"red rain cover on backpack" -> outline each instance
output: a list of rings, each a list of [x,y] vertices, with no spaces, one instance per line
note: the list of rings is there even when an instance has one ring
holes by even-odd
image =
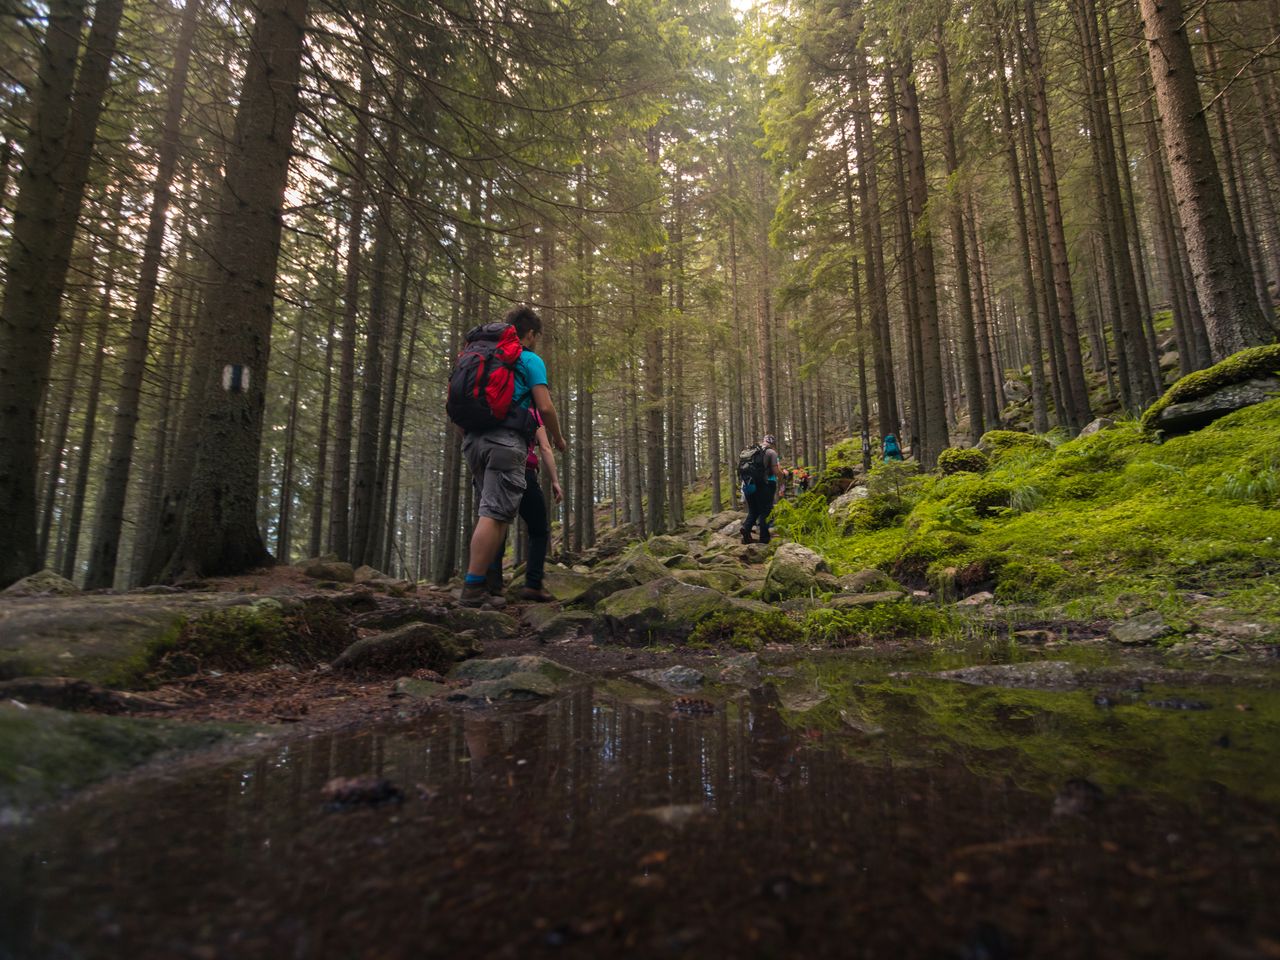
[[[483,432],[506,426],[521,430],[524,424],[514,422],[528,417],[514,417],[511,408],[514,390],[515,366],[523,350],[513,324],[491,323],[474,328],[466,334],[464,348],[458,357],[449,380],[446,409],[451,420],[468,432]]]

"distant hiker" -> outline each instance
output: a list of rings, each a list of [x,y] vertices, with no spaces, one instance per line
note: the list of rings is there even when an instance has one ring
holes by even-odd
[[[759,543],[768,543],[771,538],[768,522],[768,517],[776,498],[785,494],[785,485],[778,454],[774,448],[775,438],[771,435],[765,435],[760,444],[745,449],[740,453],[739,472],[743,494],[747,507],[747,516],[741,529],[742,542],[746,544],[753,543],[752,530],[758,522],[760,529]]]
[[[545,563],[550,537],[550,527],[547,505],[538,477],[540,460],[548,474],[556,503],[562,502],[563,493],[558,477],[554,452],[539,413],[535,407],[532,412],[538,425],[534,440],[529,443],[525,465],[525,489],[519,504],[519,515],[527,524],[529,539],[524,586],[519,595],[521,599],[537,602],[551,602],[556,598],[543,588]],[[491,597],[500,597],[503,593],[502,564],[503,548],[500,547],[486,574],[486,589]]]
[[[904,459],[902,451],[894,434],[890,433],[885,436],[882,447],[883,458],[883,462],[896,461],[902,462]]]
[[[542,329],[541,317],[527,305],[510,309],[502,323],[487,324],[470,330],[449,382],[447,414],[464,432],[462,450],[470,470],[479,506],[477,522],[471,539],[469,565],[459,601],[465,606],[504,606],[504,598],[491,596],[486,586],[486,571],[502,549],[508,525],[516,518],[526,485],[526,464],[529,440],[536,435],[537,422],[529,407],[537,409],[555,448],[562,451],[567,447],[548,388],[545,364],[535,351]]]
[[[798,496],[802,496],[807,492],[810,483],[811,477],[807,469],[801,468],[798,472],[798,477],[796,481],[796,490]]]

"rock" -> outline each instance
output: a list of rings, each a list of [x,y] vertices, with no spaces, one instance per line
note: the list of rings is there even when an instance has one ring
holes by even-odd
[[[1159,366],[1161,370],[1171,370],[1179,367],[1179,355],[1176,350],[1172,350],[1161,353],[1159,357]]]
[[[558,565],[548,565],[544,572],[543,588],[553,595],[560,603],[571,604],[577,601],[597,583],[598,577],[587,572],[587,568],[571,570]],[[512,587],[523,586],[524,581],[522,576],[517,582],[513,582]]]
[[[322,787],[322,795],[326,803],[326,808],[332,811],[339,811],[362,807],[378,806],[389,803],[402,803],[404,799],[403,792],[390,781],[380,777],[366,776],[364,777],[343,777],[331,779]]]
[[[133,693],[106,689],[84,680],[62,677],[25,677],[0,682],[0,701],[11,700],[72,711],[84,710],[105,713],[160,711],[171,709],[171,704]]]
[[[740,588],[742,584],[742,578],[735,573],[724,569],[711,569],[689,570],[678,569],[671,571],[673,577],[683,582],[716,590],[722,593],[728,594]]]
[[[697,569],[698,565],[696,561],[692,559],[686,554],[678,554],[667,557],[662,561],[664,566],[670,570],[692,570]]]
[[[1200,711],[1212,709],[1212,704],[1204,701],[1183,699],[1184,698],[1171,698],[1169,699],[1147,701],[1147,705],[1152,708],[1179,711]]]
[[[758,656],[755,652],[732,657],[726,661],[719,674],[719,682],[737,685],[750,685],[758,682],[760,669]]]
[[[899,601],[905,598],[905,594],[901,591],[894,590],[863,594],[844,594],[833,597],[830,602],[830,606],[835,609],[845,609],[859,607],[872,606]]]
[[[968,597],[956,602],[955,606],[960,607],[980,607],[994,602],[994,595],[988,591],[981,591]]]
[[[828,514],[834,516],[843,516],[852,505],[868,498],[869,494],[869,488],[865,486],[853,486],[833,500],[828,507]]]
[[[699,687],[706,681],[703,673],[693,668],[681,665],[675,665],[667,668],[655,668],[633,671],[629,675],[656,685],[669,692],[682,692]]]
[[[982,665],[933,673],[928,676],[973,685],[1020,689],[1062,690],[1078,688],[1087,682],[1087,673],[1077,665],[1062,661],[1037,661],[1012,664]]]
[[[74,713],[9,701],[0,702],[0,817],[0,822],[21,821],[25,810],[138,765],[165,751],[202,749],[236,736],[236,731],[226,726]]]
[[[426,668],[440,672],[447,671],[454,663],[479,654],[481,649],[472,638],[461,636],[436,624],[413,623],[383,633],[358,640],[341,653],[331,666],[336,671],[382,671]]]
[[[782,599],[809,594],[812,590],[825,588],[819,580],[819,574],[830,574],[830,569],[824,559],[814,551],[795,543],[787,542],[778,547],[768,567],[762,596],[767,600]]]
[[[1003,385],[1003,391],[1005,396],[1009,402],[1021,402],[1030,399],[1031,395],[1031,389],[1025,384],[1019,380],[1010,379],[1005,381]]]
[[[865,569],[856,573],[844,575],[838,578],[841,589],[847,593],[879,592],[902,589],[892,578],[877,569]]]
[[[754,601],[731,598],[711,589],[683,583],[672,577],[668,577],[614,593],[597,607],[596,630],[616,639],[637,642],[682,640],[705,618],[719,613],[746,612],[767,612],[772,609],[768,605]]]
[[[661,559],[683,554],[687,552],[689,546],[687,542],[675,536],[660,535],[652,537],[643,544],[643,549],[653,557]]]
[[[706,522],[706,528],[722,532],[725,528],[735,525],[740,526],[746,517],[745,512],[732,510],[726,510],[714,515]]]
[[[586,680],[585,675],[541,656],[523,656],[471,661],[460,665],[452,672],[452,679],[471,680],[470,686],[451,689],[448,699],[479,701],[538,699],[550,697],[566,687]]]
[[[444,625],[455,631],[474,631],[476,635],[482,639],[501,639],[515,636],[519,631],[519,622],[510,615],[496,611],[474,608],[456,607],[449,610],[445,617]]]
[[[304,568],[304,574],[312,579],[333,581],[341,583],[355,583],[355,571],[351,564],[345,562],[321,560],[310,564]]]
[[[826,702],[831,696],[821,688],[805,685],[803,686],[784,686],[778,690],[779,703],[786,710],[797,713],[805,713]]]
[[[1196,430],[1234,411],[1280,396],[1280,377],[1259,377],[1221,387],[1201,397],[1183,402],[1173,402],[1163,407],[1155,417],[1152,426],[1168,435],[1176,435]]]
[[[1156,611],[1149,611],[1112,626],[1109,635],[1111,640],[1126,645],[1143,645],[1150,644],[1173,633],[1173,629],[1165,623],[1160,613]]]
[[[1013,635],[1015,640],[1020,643],[1031,644],[1036,645],[1050,643],[1057,641],[1058,637],[1053,631],[1046,629],[1025,629],[1015,631]]]
[[[1113,429],[1116,425],[1115,421],[1109,418],[1104,417],[1100,417],[1095,419],[1088,424],[1079,432],[1078,437],[1083,437],[1092,435],[1107,430]]]
[[[565,611],[553,611],[554,615],[536,628],[537,639],[542,643],[550,643],[574,639],[590,630],[595,618],[593,612],[580,610],[569,610]]]
[[[366,583],[372,581],[376,581],[389,580],[386,574],[369,565],[363,565],[354,570],[353,576],[356,583]]]
[[[20,597],[43,596],[73,596],[81,593],[80,589],[73,583],[49,569],[44,569],[15,582],[1,592],[5,596]]]
[[[670,576],[670,572],[658,560],[641,550],[633,550],[622,558],[613,568],[599,577],[573,601],[572,605],[587,608],[594,607],[615,593]]]
[[[209,619],[225,618],[227,609],[249,606],[249,599],[242,595],[185,593],[178,595],[82,595],[64,598],[13,598],[0,605],[0,680],[28,676],[70,677],[109,687],[129,685],[141,678],[165,652],[174,649],[190,625]]]

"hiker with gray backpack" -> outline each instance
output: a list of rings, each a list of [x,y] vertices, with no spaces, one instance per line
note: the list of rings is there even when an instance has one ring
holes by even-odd
[[[747,506],[747,516],[741,529],[742,543],[747,544],[753,543],[752,530],[758,523],[760,530],[759,543],[767,543],[771,540],[768,518],[776,499],[785,494],[785,484],[773,435],[765,435],[760,444],[744,449],[739,456],[739,472],[744,500]]]

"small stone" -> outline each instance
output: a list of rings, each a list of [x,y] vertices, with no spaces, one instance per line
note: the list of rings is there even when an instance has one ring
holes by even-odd
[[[1113,429],[1116,425],[1114,420],[1104,417],[1099,417],[1092,421],[1083,428],[1077,436],[1082,437],[1089,436],[1106,430]]]
[[[1139,615],[1112,627],[1109,636],[1113,641],[1126,645],[1141,645],[1150,644],[1173,633],[1173,629],[1167,625],[1158,611],[1150,611]]]
[[[985,605],[994,601],[994,595],[988,591],[981,591],[959,601],[954,605],[962,607],[976,607]]]

